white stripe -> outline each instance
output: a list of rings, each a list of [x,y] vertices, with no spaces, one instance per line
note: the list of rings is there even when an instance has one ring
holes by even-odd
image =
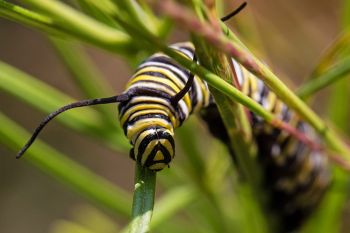
[[[261,80],[257,79],[254,75],[255,80],[256,78],[257,86],[257,91],[258,92],[254,93],[254,95],[253,99],[258,102],[261,100],[262,96],[261,93],[262,95],[263,86],[264,88],[264,84]]]
[[[244,79],[243,72],[240,65],[233,59],[232,60],[232,61],[237,77],[240,87],[241,86],[243,85]]]
[[[195,111],[197,111],[202,108],[203,102],[203,95],[200,85],[199,81],[196,78],[194,81],[194,88],[196,89],[192,91],[195,91],[197,95],[196,94],[197,105],[194,110]]]
[[[186,104],[184,100],[180,100],[178,103],[179,107],[181,108],[183,113],[184,113],[185,117],[185,119],[187,119],[189,115],[189,111]]]
[[[270,104],[266,97],[262,99],[262,106],[266,109],[268,109]]]

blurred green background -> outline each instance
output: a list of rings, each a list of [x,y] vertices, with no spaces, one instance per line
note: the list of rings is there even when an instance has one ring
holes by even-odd
[[[238,31],[242,41],[271,67],[281,77],[292,86],[296,87],[309,77],[325,50],[335,39],[340,33],[343,27],[342,19],[343,9],[343,1],[311,0],[307,1],[267,0],[263,1],[251,0],[243,12],[228,23],[232,29]],[[15,153],[0,145],[0,232],[12,233],[17,232],[49,232],[59,219],[70,219],[74,216],[79,216],[77,209],[90,203],[24,161],[18,161],[14,159]],[[0,60],[12,65],[67,93],[77,99],[81,99],[82,95],[74,86],[66,69],[56,55],[51,45],[41,33],[4,19],[0,19]],[[62,126],[56,122],[52,122],[44,131],[39,138],[68,155],[129,192],[133,190],[134,163],[127,156],[118,154],[90,138],[78,134]],[[127,81],[132,73],[132,69],[121,59],[116,56],[86,45],[86,50],[98,67],[101,73],[105,76],[116,93],[121,93]],[[0,109],[10,117],[31,131],[45,115],[20,102],[4,92],[0,90]],[[317,95],[314,107],[320,114],[326,114],[329,93],[329,88]],[[179,30],[175,30],[168,43],[187,40],[187,35]],[[350,212],[345,210],[343,232],[349,232],[350,225],[347,221]],[[228,13],[238,3],[234,3],[230,9],[223,9]],[[166,175],[167,171],[163,171],[158,176]],[[109,106],[116,112],[117,106]],[[176,169],[176,161],[171,169]],[[176,160],[181,160],[179,153]]]

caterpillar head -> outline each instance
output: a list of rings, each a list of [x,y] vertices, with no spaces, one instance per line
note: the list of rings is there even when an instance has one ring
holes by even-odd
[[[136,139],[133,147],[130,152],[130,157],[135,160],[141,163],[142,166],[145,166],[154,171],[159,171],[166,167],[168,167],[175,154],[175,148],[173,136],[173,132],[167,129],[163,128],[149,128],[138,135]]]

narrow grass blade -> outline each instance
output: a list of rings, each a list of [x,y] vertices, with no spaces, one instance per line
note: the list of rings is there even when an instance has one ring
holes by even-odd
[[[327,114],[328,117],[339,130],[346,135],[350,136],[350,126],[349,122],[350,114],[350,109],[345,106],[349,106],[350,96],[350,88],[349,75],[346,79],[341,80],[332,87],[331,94],[328,99]]]
[[[324,73],[316,78],[312,79],[297,90],[297,93],[300,98],[305,99],[313,95],[318,91],[336,82],[342,78],[346,78],[348,76],[346,75],[350,73],[350,57],[348,57],[338,62]]]
[[[128,217],[130,214],[129,208],[131,204],[129,196],[126,192],[115,186],[108,181],[90,171],[86,168],[76,163],[41,141],[37,140],[30,150],[27,151],[27,155],[22,159],[29,162],[40,169],[45,173],[52,176],[77,192],[103,207],[123,217]],[[25,141],[29,138],[30,134],[23,129],[0,112],[0,143],[3,144],[16,153],[22,147]]]

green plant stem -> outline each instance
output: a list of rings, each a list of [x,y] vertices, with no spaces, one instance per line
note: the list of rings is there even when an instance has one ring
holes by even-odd
[[[76,163],[49,146],[40,140],[37,140],[30,150],[27,151],[27,155],[23,157],[23,160],[17,162],[28,161],[40,169],[76,191],[94,202],[115,213],[121,216],[126,217],[130,216],[129,206],[131,205],[129,195],[124,191],[115,186],[108,181],[101,177],[96,175],[84,167]],[[29,137],[31,135],[0,112],[0,142],[13,151],[18,151]]]
[[[305,99],[309,97],[318,91],[334,83],[342,78],[345,78],[346,76],[350,71],[350,57],[349,57],[340,61],[324,73],[316,78],[312,79],[297,90],[297,94],[300,98]]]
[[[23,2],[31,5],[36,8],[41,10],[45,15],[49,15],[58,29],[62,30],[83,40],[100,46],[111,51],[124,53],[131,50],[130,49],[131,38],[123,32],[103,24],[87,16],[60,2],[53,0],[42,1],[40,0],[23,0]],[[39,15],[33,12],[32,14]],[[26,12],[30,12],[27,9]]]
[[[156,172],[152,171],[147,168],[142,166],[136,161],[135,174],[135,184],[133,201],[132,210],[132,220],[130,224],[130,228],[129,233],[142,233],[149,232],[150,228],[150,223],[152,215],[154,205],[154,201],[156,178]]]

